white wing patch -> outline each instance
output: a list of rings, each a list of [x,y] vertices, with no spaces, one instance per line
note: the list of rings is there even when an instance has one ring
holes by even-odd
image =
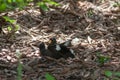
[[[74,55],[75,55],[74,51],[71,49],[70,48],[70,52]]]
[[[64,46],[67,46],[71,44],[70,41],[68,41],[64,43]]]
[[[58,51],[62,50],[61,49],[59,45],[56,45],[56,50]]]

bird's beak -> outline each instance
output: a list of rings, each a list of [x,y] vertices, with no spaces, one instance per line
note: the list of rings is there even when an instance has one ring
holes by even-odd
[[[51,44],[52,41],[50,40],[49,39],[48,44]]]

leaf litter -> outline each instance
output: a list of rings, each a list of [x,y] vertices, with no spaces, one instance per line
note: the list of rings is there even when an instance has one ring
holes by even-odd
[[[16,32],[14,37],[11,41],[5,39],[7,38],[3,35],[5,34],[0,34],[0,80],[16,80],[17,78],[17,72],[18,60],[16,56],[16,50],[19,50],[21,54],[20,58],[23,66],[22,73],[22,80],[36,80],[40,79],[45,80],[45,77],[46,73],[50,73],[58,80],[92,80],[111,79],[115,79],[116,77],[114,76],[110,77],[106,77],[104,73],[104,71],[108,70],[116,72],[120,72],[120,28],[119,30],[120,24],[120,7],[118,6],[114,6],[114,4],[118,1],[116,0],[103,0],[105,1],[97,0],[99,1],[86,0],[82,1],[82,0],[78,1],[68,0],[61,0],[63,1],[55,0],[57,1],[63,6],[57,7],[50,6],[50,8],[54,8],[53,9],[47,12],[44,16],[40,14],[40,12],[36,9],[30,9],[28,6],[28,9],[23,11],[13,12],[15,14],[12,14],[8,13],[10,17],[12,17],[16,19],[18,24],[20,25],[20,29],[17,34]],[[66,59],[68,60],[63,59],[57,60],[49,58],[43,59],[45,60],[40,60],[41,57],[40,54],[38,47],[37,47],[40,42],[44,42],[47,43],[49,39],[49,38],[54,37],[55,35],[59,43],[72,39],[76,40],[71,47],[75,52],[76,57],[73,59]],[[105,59],[105,57],[110,58],[111,59],[105,62],[102,62],[102,65],[96,60],[101,59],[101,61]],[[102,54],[104,57],[100,58]],[[98,53],[100,54],[98,59]]]

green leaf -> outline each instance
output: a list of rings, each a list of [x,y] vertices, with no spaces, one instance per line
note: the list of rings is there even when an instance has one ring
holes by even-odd
[[[112,76],[112,71],[107,71],[109,70],[105,71],[105,76],[110,77]]]
[[[105,56],[98,52],[99,53],[96,53],[97,58],[97,62],[98,62],[102,65],[106,62],[110,60],[110,57],[109,56]]]
[[[46,80],[56,80],[55,77],[54,77],[48,73],[47,72],[45,76]]]
[[[20,26],[19,25],[15,25],[16,28],[15,31],[19,30]]]
[[[16,2],[16,0],[11,0],[14,2]]]
[[[7,21],[11,23],[14,23],[16,20],[11,19],[7,16],[3,16],[3,18]]]
[[[39,6],[43,9],[41,10],[48,11],[49,9],[45,3],[43,2],[38,2],[38,6]]]
[[[120,77],[120,72],[114,72],[114,75]]]
[[[101,56],[103,55],[99,56],[98,57],[98,62],[101,64],[103,64],[109,60],[110,58],[106,56]]]
[[[23,0],[16,0],[16,2],[23,3],[25,1]]]
[[[56,2],[52,0],[43,0],[44,3],[47,3],[51,5],[57,6],[61,5]]]
[[[0,11],[5,11],[6,9],[6,4],[4,3],[0,5]]]
[[[8,0],[8,3],[12,3],[12,0]]]
[[[8,31],[11,31],[13,29],[11,28],[13,27],[9,26],[7,27]]]
[[[53,1],[48,1],[47,3],[55,6],[59,6],[59,4]]]
[[[43,2],[48,2],[53,0],[43,0]]]

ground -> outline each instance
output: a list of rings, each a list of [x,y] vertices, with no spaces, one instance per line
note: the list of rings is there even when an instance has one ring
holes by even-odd
[[[62,5],[58,7],[56,7],[50,6],[50,11],[45,12],[45,15],[42,15],[38,9],[32,7],[31,4],[25,10],[19,11],[8,12],[8,16],[17,20],[17,24],[19,24],[20,28],[12,37],[13,38],[6,38],[10,35],[6,33],[2,34],[1,32],[0,37],[0,80],[17,80],[18,57],[16,56],[18,52],[19,51],[21,55],[20,59],[23,66],[22,73],[22,80],[44,80],[44,77],[47,72],[53,75],[56,79],[57,80],[119,80],[120,76],[117,76],[113,75],[109,77],[108,78],[105,74],[106,71],[119,72],[120,72],[120,5],[116,5],[119,0],[82,0],[78,1],[70,0],[60,0],[62,1],[55,0],[57,1]],[[49,38],[56,36],[57,40],[59,43],[72,39],[77,39],[78,41],[71,46],[75,53],[75,58],[73,59],[61,59],[57,60],[49,58],[44,60],[41,60],[40,52],[39,51],[38,44],[41,42],[48,42]],[[3,32],[4,30],[6,28],[3,28]]]

